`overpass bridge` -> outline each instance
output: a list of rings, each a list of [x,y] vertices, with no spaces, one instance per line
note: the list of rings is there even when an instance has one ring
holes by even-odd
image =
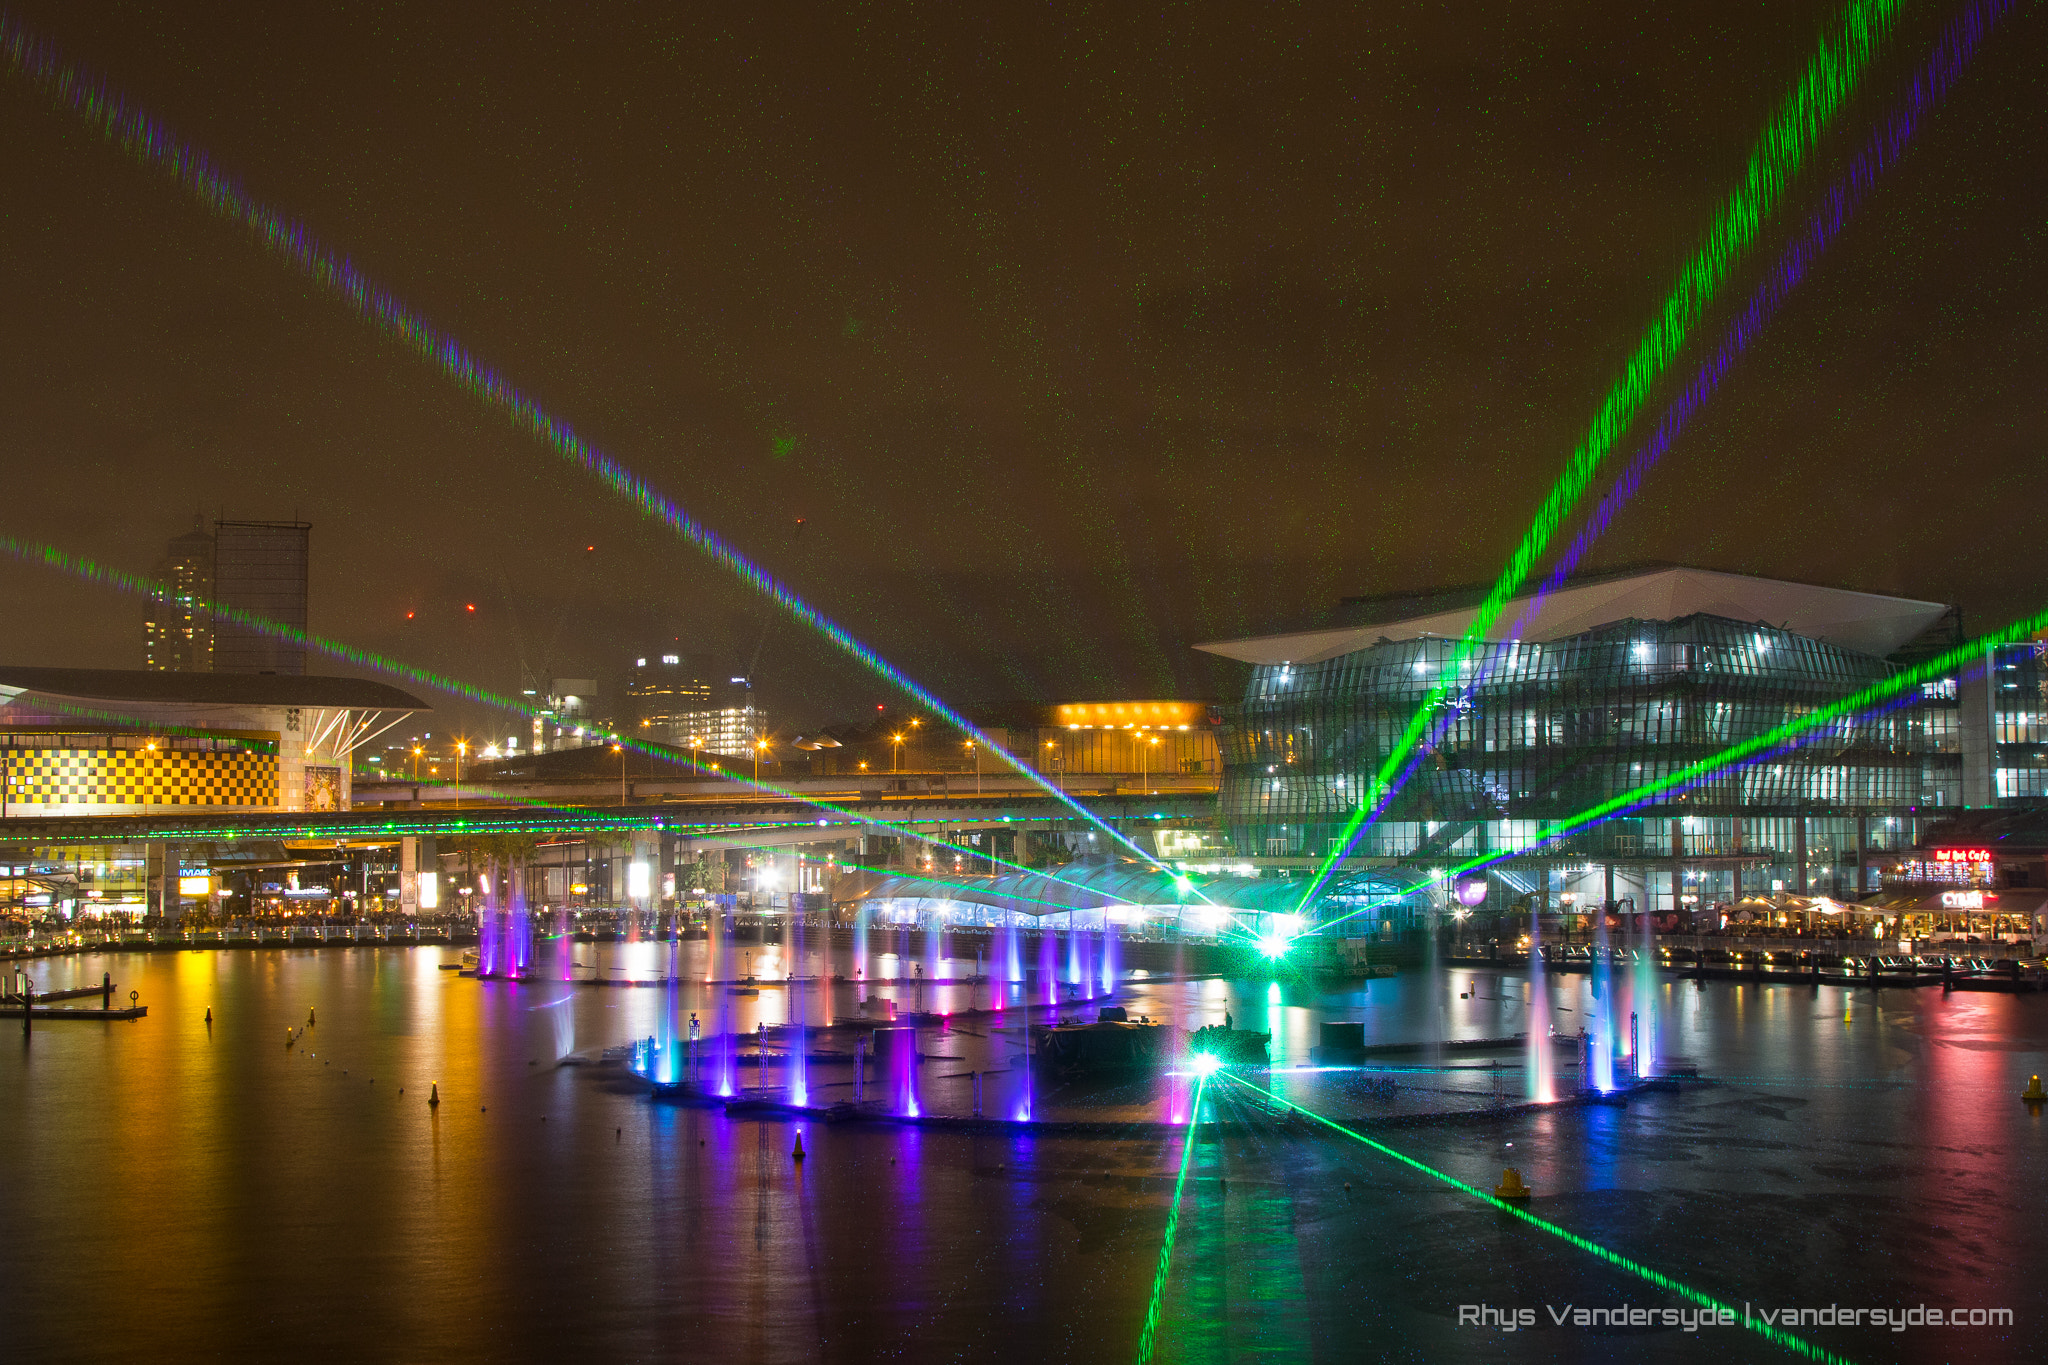
[[[844,840],[867,834],[935,836],[944,831],[1085,829],[1087,824],[1054,797],[1032,787],[976,793],[851,787],[844,779],[787,784],[788,795],[769,794],[723,782],[645,783],[623,804],[586,784],[558,783],[532,791],[423,788],[408,784],[363,784],[352,810],[331,812],[187,811],[99,816],[15,817],[0,819],[0,846],[260,840],[385,844],[397,838],[452,838],[496,834],[612,835],[624,842],[656,834],[698,849],[783,846]],[[1133,832],[1157,824],[1204,823],[1216,813],[1213,789],[1122,790],[1109,787],[1068,793],[1075,802],[1113,828]]]

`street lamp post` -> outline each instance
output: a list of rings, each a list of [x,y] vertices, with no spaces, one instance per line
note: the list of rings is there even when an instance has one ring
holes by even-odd
[[[904,737],[900,732],[892,737],[892,774],[899,771],[900,758]]]
[[[755,751],[755,763],[754,780],[757,787],[760,782],[760,770],[763,755],[769,745],[769,741],[765,738],[756,740]]]
[[[628,804],[627,785],[627,760],[622,743],[615,742],[611,747],[613,752],[619,754],[621,763],[620,772],[620,803],[622,808]]]
[[[981,773],[979,763],[979,746],[972,740],[966,742],[967,749],[972,753],[975,765],[976,787],[977,796],[981,795]]]
[[[456,746],[455,785],[455,803],[459,808],[461,801],[461,783],[462,761],[466,754],[467,744],[466,740],[458,740]]]

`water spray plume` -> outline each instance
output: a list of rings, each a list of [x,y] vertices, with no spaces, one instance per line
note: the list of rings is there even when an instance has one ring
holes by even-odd
[[[1370,787],[1303,895],[1304,906],[1312,899],[1337,863],[1348,856],[1360,832],[1384,804],[1388,791],[1421,741],[1474,651],[1537,566],[1566,515],[1576,505],[1732,269],[1751,245],[1818,139],[1851,94],[1905,0],[1852,0],[1752,149],[1742,179],[1718,213],[1704,241],[1682,268],[1660,311],[1652,321],[1506,566],[1488,593],[1429,692],[1380,767]]]
[[[1277,1103],[1380,1154],[1508,1214],[1658,1288],[1677,1295],[1698,1306],[1729,1315],[1730,1321],[1743,1324],[1774,1344],[1806,1359],[1833,1365],[1851,1365],[1844,1358],[1604,1246],[1433,1167],[1301,1105],[1280,1094],[1259,1089],[1226,1074],[1226,1078],[1253,1091],[1262,1102]]]
[[[350,309],[567,462],[583,470],[849,656],[971,737],[1025,778],[1148,863],[1158,860],[993,742],[957,712],[623,464],[607,454],[487,364],[317,238],[307,226],[253,198],[202,151],[172,134],[162,123],[68,61],[11,16],[0,13],[0,63],[139,161],[161,170],[215,215],[246,228],[263,248],[343,302]]]

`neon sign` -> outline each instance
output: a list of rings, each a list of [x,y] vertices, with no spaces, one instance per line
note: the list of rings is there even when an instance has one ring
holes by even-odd
[[[1982,891],[1955,891],[1941,893],[1941,902],[1944,908],[1949,909],[1982,910],[1985,906],[1985,897]]]
[[[1988,863],[1993,861],[1993,853],[1987,849],[1938,849],[1933,851],[1934,862],[1955,864],[1968,863]]]

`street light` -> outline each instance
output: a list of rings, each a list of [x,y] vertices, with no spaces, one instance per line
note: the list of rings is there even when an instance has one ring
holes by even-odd
[[[1141,788],[1145,787],[1147,780],[1147,761],[1150,750],[1142,743],[1140,747],[1141,771]],[[1159,738],[1155,736],[1148,739],[1147,744],[1156,747],[1160,742]]]
[[[904,737],[900,732],[892,737],[892,773],[899,771],[899,763]]]
[[[977,796],[981,795],[981,775],[979,765],[979,747],[974,741],[968,740],[965,747],[972,753],[975,765],[976,787]]]
[[[627,787],[627,761],[622,743],[615,742],[610,746],[613,752],[619,754],[621,763],[620,772],[620,802],[622,807],[628,804]]]
[[[1048,757],[1048,761],[1055,771],[1059,791],[1064,795],[1064,787],[1063,783],[1064,767],[1063,754],[1056,752]],[[1060,746],[1054,741],[1046,741],[1045,746],[1047,750],[1057,750]]]
[[[424,752],[423,747],[417,744],[411,749],[412,761],[412,779],[417,782],[419,761]]]
[[[760,780],[760,767],[763,755],[769,746],[769,740],[764,737],[756,741],[755,750],[755,768],[754,777],[755,783],[758,787]]]
[[[466,756],[467,746],[466,740],[458,740],[456,744],[455,787],[455,804],[459,807],[461,799],[460,789],[462,758]]]

